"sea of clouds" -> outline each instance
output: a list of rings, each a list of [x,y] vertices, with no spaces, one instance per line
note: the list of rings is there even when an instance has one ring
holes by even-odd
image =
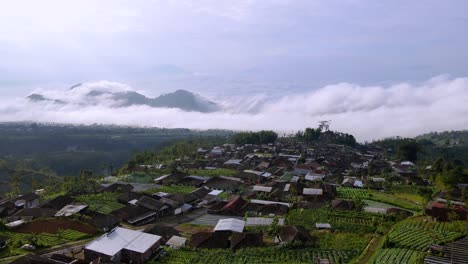
[[[84,84],[72,90],[68,89],[56,90],[40,89],[33,91],[48,98],[64,101],[63,105],[52,101],[42,102],[32,102],[24,98],[9,99],[2,100],[0,107],[0,122],[9,122],[26,121],[80,124],[110,124],[175,128],[206,129],[214,128],[240,130],[253,130],[270,129],[283,133],[289,133],[309,127],[316,127],[319,120],[331,120],[331,129],[354,134],[360,142],[393,136],[413,136],[433,131],[458,130],[468,129],[468,78],[452,78],[445,76],[439,76],[420,83],[402,83],[385,86],[362,86],[350,83],[339,83],[300,93],[289,93],[285,91],[282,97],[271,97],[267,94],[246,94],[233,97],[210,96],[209,99],[219,104],[224,110],[212,113],[186,112],[178,109],[154,108],[143,106],[115,107],[116,103],[106,94],[91,99],[87,94],[91,91],[124,92],[136,90],[129,86],[119,83],[104,81]]]

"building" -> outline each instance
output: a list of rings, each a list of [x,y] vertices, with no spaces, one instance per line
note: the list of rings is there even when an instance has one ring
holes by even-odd
[[[134,263],[143,263],[146,261],[159,249],[161,237],[156,235],[146,233],[118,227],[108,233],[103,235],[85,246],[84,251],[85,261],[91,262],[99,258],[103,261],[113,262]]]

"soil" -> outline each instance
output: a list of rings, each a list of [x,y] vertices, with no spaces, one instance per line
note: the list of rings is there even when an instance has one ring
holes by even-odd
[[[48,219],[44,220],[38,220],[27,223],[19,227],[14,231],[24,233],[34,233],[38,234],[43,233],[56,234],[60,230],[65,230],[70,229],[91,235],[94,235],[98,233],[97,229],[89,225],[75,221],[67,219]]]

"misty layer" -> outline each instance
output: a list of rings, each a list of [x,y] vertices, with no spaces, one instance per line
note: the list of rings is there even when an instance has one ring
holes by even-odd
[[[348,83],[341,83],[324,87],[300,94],[287,94],[279,99],[270,99],[262,95],[239,95],[236,99],[219,97],[207,99],[186,91],[178,91],[170,95],[169,103],[165,101],[168,95],[151,98],[123,84],[104,81],[85,84],[66,90],[36,90],[28,97],[5,102],[0,107],[0,121],[25,121],[88,124],[112,124],[177,128],[205,129],[212,128],[252,130],[271,129],[286,133],[317,125],[319,120],[331,120],[331,129],[355,134],[358,140],[362,141],[397,135],[404,136],[412,136],[431,131],[454,130],[466,129],[468,125],[468,78],[456,78],[438,77],[419,84],[403,83],[386,87],[376,86],[365,87]]]

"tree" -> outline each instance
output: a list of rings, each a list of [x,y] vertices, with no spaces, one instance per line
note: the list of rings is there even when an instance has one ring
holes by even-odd
[[[272,237],[273,241],[275,241],[278,236],[279,232],[279,219],[275,216],[272,221],[272,222],[267,229],[267,232],[268,236]]]
[[[357,198],[353,200],[353,201],[355,205],[355,210],[358,211],[363,211],[365,206],[366,206],[366,203],[361,199]]]
[[[417,161],[418,155],[418,154],[422,149],[419,143],[413,140],[406,140],[401,143],[399,147],[398,152],[400,159],[409,161],[413,162]]]

